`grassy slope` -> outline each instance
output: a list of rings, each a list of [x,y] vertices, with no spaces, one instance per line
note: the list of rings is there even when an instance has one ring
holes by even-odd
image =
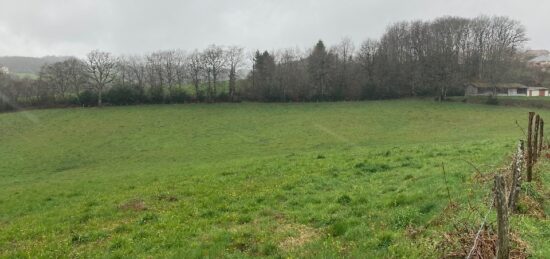
[[[488,188],[471,180],[472,170],[462,159],[474,162],[484,171],[490,171],[502,163],[521,134],[514,121],[524,124],[527,110],[456,103],[439,104],[421,101],[372,102],[307,104],[240,104],[184,105],[45,110],[0,115],[0,256],[147,256],[280,256],[439,256],[435,248],[441,232],[450,229],[450,223],[439,219],[448,201],[440,164],[445,162],[452,198],[462,204],[469,200],[480,201]],[[548,224],[533,223],[544,230],[532,236],[533,241],[547,236]],[[411,228],[420,229],[420,234],[414,238],[407,234]],[[533,253],[547,253],[548,248],[537,247]],[[473,222],[479,216],[463,215]]]

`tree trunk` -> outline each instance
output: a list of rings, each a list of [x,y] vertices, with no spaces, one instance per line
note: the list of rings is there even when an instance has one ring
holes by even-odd
[[[199,101],[200,96],[199,95],[199,85],[198,81],[195,81],[194,85],[195,87],[195,93],[196,91],[195,96],[197,101]]]
[[[236,76],[235,74],[236,74],[235,70],[232,66],[230,73],[229,84],[229,93],[230,99],[233,103],[234,100],[235,88],[236,81],[235,83]]]
[[[98,89],[98,107],[101,107],[102,105],[102,88]]]
[[[216,89],[217,81],[217,72],[215,73],[213,73],[213,90],[212,95],[213,99],[215,99],[217,94],[217,87]]]

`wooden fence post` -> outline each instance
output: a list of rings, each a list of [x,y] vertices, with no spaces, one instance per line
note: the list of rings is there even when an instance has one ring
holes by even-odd
[[[527,139],[527,151],[526,164],[527,178],[527,182],[531,182],[532,178],[532,157],[533,153],[532,144],[532,132],[533,122],[534,112],[529,112],[528,126]]]
[[[543,149],[544,129],[544,121],[541,117],[540,121],[539,140],[538,156],[540,157],[542,149]]]
[[[518,147],[513,159],[512,166],[512,183],[509,197],[508,202],[508,206],[511,211],[515,211],[516,207],[516,203],[521,189],[521,179],[522,175],[521,174],[523,166],[524,158],[524,140],[519,140]]]
[[[533,160],[533,165],[537,162],[539,154],[538,145],[539,132],[540,122],[540,116],[537,114],[535,117],[534,136],[533,145],[532,143],[533,151],[533,155],[532,162]]]
[[[495,203],[497,211],[497,225],[498,233],[497,250],[496,259],[509,259],[509,241],[508,232],[509,228],[508,223],[508,213],[506,200],[505,193],[505,183],[502,175],[495,175]]]

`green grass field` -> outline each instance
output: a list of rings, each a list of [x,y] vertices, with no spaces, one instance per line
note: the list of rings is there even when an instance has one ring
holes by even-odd
[[[489,182],[474,180],[475,171],[465,160],[475,164],[483,173],[489,173],[506,164],[522,134],[514,122],[526,125],[528,109],[412,100],[393,101],[292,104],[199,104],[40,110],[0,114],[0,257],[225,257],[236,258],[260,256],[277,257],[343,257],[366,258],[379,257],[438,258],[452,247],[441,247],[442,234],[453,229],[455,223],[464,222],[476,227],[481,215],[460,210],[447,219],[445,209],[449,203],[442,167],[444,162],[451,199],[464,208],[467,204],[482,204],[491,188]],[[529,253],[541,258],[550,256],[550,225],[548,221],[519,215],[511,225],[530,246]],[[550,118],[550,111],[541,110],[543,117]],[[541,178],[548,180],[547,172]]]

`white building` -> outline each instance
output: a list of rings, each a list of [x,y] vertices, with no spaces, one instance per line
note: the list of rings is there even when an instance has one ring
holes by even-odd
[[[0,64],[0,73],[9,74],[9,71],[8,67],[2,66]]]
[[[496,84],[484,83],[470,83],[466,85],[465,94],[467,96],[550,96],[548,88],[542,87],[535,87],[527,86],[517,83],[500,83]]]

